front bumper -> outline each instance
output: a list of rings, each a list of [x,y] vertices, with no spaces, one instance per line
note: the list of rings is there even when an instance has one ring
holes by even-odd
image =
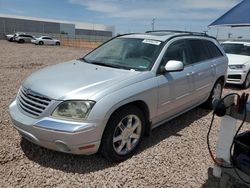
[[[247,71],[243,70],[234,70],[228,69],[227,81],[225,82],[232,84],[237,84],[242,85],[245,81],[247,75]]]
[[[74,122],[62,120],[55,119],[50,117],[46,117],[39,119],[33,118],[22,113],[17,104],[15,99],[11,104],[9,108],[10,115],[13,126],[20,134],[21,136],[34,143],[43,147],[50,149],[67,153],[78,154],[84,154],[89,155],[97,152],[100,145],[101,135],[102,137],[103,128],[100,123],[92,122]]]

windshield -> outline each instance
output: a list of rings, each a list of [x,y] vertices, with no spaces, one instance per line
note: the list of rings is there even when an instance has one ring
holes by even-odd
[[[250,44],[249,46],[247,45],[242,44],[230,43],[226,43],[222,44],[222,46],[223,47],[225,52],[229,54],[233,54],[242,55],[250,56]]]
[[[126,38],[115,38],[90,53],[83,58],[87,63],[99,64],[99,65],[131,70],[132,69],[142,71],[149,70],[153,65],[155,61],[159,54],[163,44],[160,41],[144,39]]]

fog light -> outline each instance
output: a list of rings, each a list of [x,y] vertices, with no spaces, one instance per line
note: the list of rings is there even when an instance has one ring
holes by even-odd
[[[60,141],[55,141],[56,147],[61,151],[65,152],[69,152],[70,150],[68,147],[64,142]]]

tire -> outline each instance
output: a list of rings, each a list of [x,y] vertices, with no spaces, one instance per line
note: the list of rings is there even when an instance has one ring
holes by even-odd
[[[42,45],[45,43],[43,41],[38,41],[40,42],[37,44]]]
[[[60,44],[60,42],[56,42],[56,46],[59,46]]]
[[[242,88],[245,89],[249,88],[250,84],[250,73],[249,71],[244,82],[242,85]]]
[[[9,40],[9,42],[13,42],[13,38],[12,36]]]
[[[206,107],[210,109],[213,109],[213,105],[215,100],[218,99],[222,98],[221,97],[222,92],[223,88],[223,81],[221,80],[217,80],[213,87],[213,88],[208,99],[205,104]]]
[[[135,153],[139,146],[142,138],[144,134],[145,126],[145,119],[143,114],[140,109],[133,105],[129,105],[122,108],[114,113],[110,118],[108,122],[104,131],[101,144],[100,149],[101,154],[108,160],[112,162],[119,162],[127,159]]]

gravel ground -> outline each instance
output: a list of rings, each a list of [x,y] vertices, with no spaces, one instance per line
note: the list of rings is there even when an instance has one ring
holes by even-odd
[[[8,106],[13,99],[23,79],[36,70],[46,66],[81,57],[87,50],[75,48],[48,46],[37,46],[29,44],[22,44],[10,43],[6,41],[0,41],[0,122],[0,187],[53,187],[57,186],[62,187],[216,187],[219,181],[211,176],[211,172],[213,164],[208,154],[206,143],[206,136],[211,117],[211,112],[199,107],[153,130],[151,136],[146,138],[143,142],[138,153],[131,158],[119,164],[112,164],[107,162],[100,155],[84,156],[79,156],[61,153],[45,149],[30,143],[22,139],[12,127],[8,114]],[[217,137],[219,118],[215,118],[215,126],[211,134],[211,139],[213,148]],[[229,86],[223,92],[235,91],[239,93],[244,92],[240,88]],[[250,124],[246,124],[246,128],[250,128]],[[246,92],[250,92],[250,89],[244,91]]]

